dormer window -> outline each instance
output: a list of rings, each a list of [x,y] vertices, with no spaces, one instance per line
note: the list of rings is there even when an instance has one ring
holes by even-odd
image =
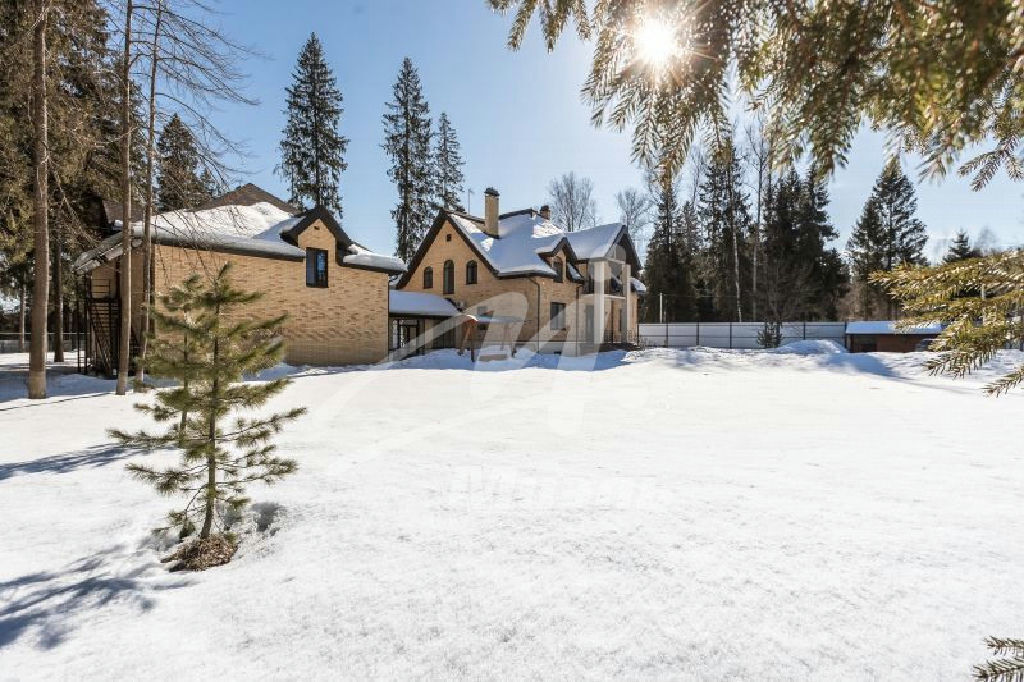
[[[433,289],[433,268],[428,266],[424,269],[423,274],[423,289]]]
[[[325,288],[328,286],[328,254],[327,250],[315,248],[306,248],[306,287]]]
[[[562,258],[554,258],[552,261],[552,267],[555,272],[554,283],[562,283],[564,279],[564,266]]]

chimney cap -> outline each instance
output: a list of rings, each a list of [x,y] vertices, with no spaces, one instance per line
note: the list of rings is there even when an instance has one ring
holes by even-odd
[[[484,192],[485,195],[495,196],[495,197],[499,196],[499,192],[495,189],[492,187],[487,187]]]

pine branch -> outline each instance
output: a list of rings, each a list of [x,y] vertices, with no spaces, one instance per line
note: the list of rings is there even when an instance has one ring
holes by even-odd
[[[989,682],[1024,682],[1024,657],[1014,657],[989,661],[974,668],[974,679]]]
[[[1024,639],[1007,638],[987,637],[985,641],[986,646],[990,649],[992,654],[998,656],[1004,656],[1008,655],[1020,657],[1024,657]]]

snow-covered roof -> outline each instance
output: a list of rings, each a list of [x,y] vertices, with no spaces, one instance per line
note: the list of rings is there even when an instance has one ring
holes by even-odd
[[[943,328],[942,324],[922,325],[899,329],[896,321],[852,321],[846,323],[846,334],[879,334],[884,335],[888,334],[909,335],[930,335],[939,334]]]
[[[457,213],[450,213],[451,222],[470,240],[494,270],[503,275],[555,275],[554,271],[542,257],[556,250],[560,242],[565,240],[576,257],[583,259],[600,258],[608,255],[622,231],[622,226],[618,224],[609,224],[570,233],[535,212],[527,210],[504,215],[498,222],[498,238],[483,231],[483,219]],[[580,279],[579,271],[570,264],[569,277]]]
[[[389,313],[393,315],[415,315],[433,317],[452,317],[460,314],[457,308],[445,298],[429,293],[412,292],[393,290],[389,290]]]
[[[286,234],[304,220],[305,215],[293,213],[270,201],[261,201],[248,205],[223,205],[205,209],[169,211],[153,217],[153,240],[159,243],[248,254],[302,260],[306,251],[286,241]],[[341,258],[343,263],[359,267],[370,267],[392,272],[402,272],[406,268],[400,259],[375,253],[353,242],[349,249],[349,254]],[[115,234],[102,241],[96,248],[83,254],[76,262],[76,269],[82,270],[94,267],[100,260],[120,256],[121,234]],[[142,237],[144,230],[143,222],[138,221],[131,224],[133,237]]]
[[[623,227],[620,223],[611,223],[573,232],[567,233],[566,237],[577,257],[582,259],[599,258],[606,256],[612,249],[622,231]]]
[[[387,256],[370,251],[357,244],[354,243],[348,247],[349,255],[344,256],[342,260],[346,264],[385,270],[397,273],[405,272],[405,263],[399,258],[392,256]]]

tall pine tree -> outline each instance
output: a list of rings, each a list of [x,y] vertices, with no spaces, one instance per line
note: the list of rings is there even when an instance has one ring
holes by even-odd
[[[293,84],[287,88],[286,111],[288,118],[280,145],[281,159],[278,171],[288,184],[291,202],[305,207],[320,206],[328,208],[340,223],[342,216],[342,207],[339,187],[340,173],[347,168],[344,158],[349,140],[339,133],[342,98],[335,76],[326,62],[322,44],[316,34],[312,33],[301,51],[293,77]]]
[[[813,168],[808,170],[801,187],[799,207],[797,213],[800,257],[810,266],[810,278],[811,290],[806,309],[801,314],[801,319],[835,319],[838,313],[838,303],[846,291],[847,274],[840,252],[829,244],[838,238],[838,232],[831,223],[827,211],[829,197],[826,185]]]
[[[403,60],[397,80],[393,87],[393,100],[386,104],[387,111],[383,117],[385,136],[383,147],[392,161],[388,174],[398,190],[398,203],[391,213],[396,225],[396,255],[406,261],[411,259],[430,226],[432,200],[435,195],[434,184],[435,179],[431,161],[431,123],[428,104],[423,95],[419,74],[408,57]]]
[[[156,205],[160,211],[169,211],[196,207],[211,198],[212,180],[208,170],[200,168],[198,151],[193,134],[186,124],[175,113],[164,127],[157,142],[158,164],[157,182],[158,186]]]
[[[464,175],[462,169],[464,161],[461,155],[461,146],[458,140],[456,132],[446,113],[442,112],[439,117],[436,144],[433,155],[437,197],[436,202],[436,208],[463,210],[460,199],[464,190]]]
[[[883,315],[890,319],[895,316],[896,307],[881,287],[868,281],[869,274],[876,271],[890,271],[901,265],[919,265],[925,262],[923,251],[927,236],[924,224],[915,217],[917,202],[912,183],[903,173],[897,160],[886,165],[878,179],[848,242],[848,247],[853,273],[858,315],[870,319]]]
[[[253,482],[273,483],[296,469],[295,461],[275,456],[272,438],[290,421],[305,413],[303,407],[267,416],[249,417],[237,416],[228,423],[229,415],[261,406],[284,389],[291,380],[284,378],[262,383],[243,383],[243,376],[271,367],[283,356],[283,342],[278,337],[284,317],[262,320],[246,319],[246,307],[261,296],[232,287],[229,264],[222,267],[205,288],[196,274],[164,299],[167,309],[156,316],[163,340],[155,343],[147,360],[150,375],[179,381],[177,386],[158,391],[155,405],[143,404],[135,406],[159,423],[171,422],[163,433],[128,433],[114,428],[110,434],[124,445],[145,450],[176,447],[182,450],[181,464],[164,469],[145,464],[133,464],[128,467],[133,474],[166,495],[182,494],[187,500],[184,507],[171,513],[170,520],[183,538],[199,527],[199,542],[210,540],[219,505],[237,511],[246,505],[245,486]],[[187,341],[182,347],[172,339],[183,335]]]
[[[680,210],[678,199],[678,188],[676,183],[662,178],[651,183],[651,190],[656,213],[654,232],[648,247],[644,273],[647,292],[643,314],[647,322],[662,322],[658,315],[664,315],[664,321],[685,321],[694,319],[697,314],[696,293],[692,282],[693,270],[693,245],[691,240],[696,231],[696,216],[691,203],[687,202]]]
[[[706,252],[703,257],[712,293],[716,319],[738,321],[743,319],[745,282],[750,271],[746,237],[751,224],[748,202],[742,186],[742,175],[736,150],[731,137],[724,137],[714,149],[699,188],[698,216],[705,235]]]

